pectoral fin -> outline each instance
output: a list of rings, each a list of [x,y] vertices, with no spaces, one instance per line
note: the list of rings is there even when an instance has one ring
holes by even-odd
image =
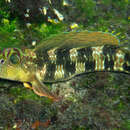
[[[25,88],[33,89],[32,88],[32,86],[28,83],[24,82],[23,84]]]
[[[51,93],[45,85],[35,76],[32,82],[31,81],[33,91],[38,95],[40,96],[44,96],[49,98],[53,100],[53,101],[57,101],[60,99],[58,97]]]

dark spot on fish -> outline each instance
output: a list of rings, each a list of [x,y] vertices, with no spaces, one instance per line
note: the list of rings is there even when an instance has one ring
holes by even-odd
[[[130,72],[130,64],[128,67],[127,63],[124,63],[123,66],[124,70],[125,70],[129,72]],[[127,52],[125,55],[125,58],[124,58],[126,62],[130,62],[130,56]]]
[[[123,69],[126,71],[130,72],[130,66],[128,66],[125,62],[123,65]]]
[[[110,55],[110,61],[108,61],[108,58],[105,54],[105,58],[104,65],[105,70],[108,70],[109,67],[111,71],[112,70],[114,69],[114,60],[112,59],[112,55]]]
[[[70,74],[72,75],[75,74],[76,69],[75,68],[75,63],[70,61],[66,61],[64,66],[65,72],[65,78],[71,75],[68,74],[72,73]]]
[[[81,49],[80,49],[77,51],[78,53],[77,61],[81,63],[81,62],[85,62],[86,60],[87,57],[88,58],[87,56],[90,54],[87,54],[87,52],[90,53],[90,50],[87,48],[83,48]],[[86,57],[86,58],[85,58],[85,55]]]
[[[44,76],[45,81],[49,81],[54,80],[54,76],[56,69],[56,65],[54,63],[48,62],[46,65],[46,71],[45,78]]]
[[[56,57],[57,55],[56,64],[58,65],[66,63],[65,62],[70,60],[69,55],[69,50],[71,49],[67,48],[59,48],[55,51]]]
[[[85,47],[87,48],[82,48],[78,50],[78,62],[86,63],[85,64],[85,71],[88,72],[96,70],[95,69],[95,62],[93,58],[92,53],[93,52],[91,47]]]
[[[104,64],[105,70],[109,70],[107,69],[110,68],[110,70],[114,70],[114,61],[113,57],[115,57],[116,51],[116,50],[118,47],[117,46],[109,45],[104,45],[103,50],[103,54],[105,58]],[[108,56],[106,55],[109,55],[110,59],[111,60],[108,60]]]
[[[85,71],[88,72],[92,71],[92,73],[95,69],[95,61],[89,61],[89,60],[85,62]]]
[[[36,64],[40,67],[43,67],[43,64],[47,63],[49,61],[49,57],[47,53],[48,50],[38,49],[40,50],[36,51],[36,53],[37,59],[35,60]]]

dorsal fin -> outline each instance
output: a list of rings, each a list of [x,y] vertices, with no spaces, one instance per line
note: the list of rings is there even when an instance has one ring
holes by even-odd
[[[121,45],[127,43],[128,41],[125,34],[117,30],[112,30],[111,32],[109,29],[105,30],[105,32],[109,33],[116,37],[118,37],[116,38],[120,40],[119,45]]]
[[[63,48],[71,46],[71,48],[75,48],[79,47],[84,48],[82,47],[94,46],[109,45],[119,45],[119,40],[113,35],[109,33],[99,32],[92,32],[88,31],[85,31],[81,32],[74,32],[64,33],[58,34],[48,38],[42,42],[41,41],[40,45],[35,48],[34,51],[36,51],[40,49],[50,50],[51,49],[57,47],[59,48]]]

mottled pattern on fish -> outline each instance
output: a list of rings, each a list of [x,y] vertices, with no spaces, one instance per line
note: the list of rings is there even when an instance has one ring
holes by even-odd
[[[70,79],[74,77],[85,73],[87,74],[92,72],[103,71],[118,72],[122,72],[130,74],[130,51],[123,47],[119,47],[119,41],[116,37],[112,35],[107,33],[97,32],[91,32],[86,31],[82,32],[77,32],[63,33],[47,39],[34,49],[25,49],[23,50],[15,48],[10,48],[0,51],[0,78],[11,80],[19,81],[23,82],[26,87],[32,88],[37,95],[41,96],[45,96],[52,99],[56,101],[60,99],[50,92],[44,84],[44,83],[48,82],[52,83],[54,82],[65,81]],[[31,86],[28,84],[30,82]]]
[[[100,71],[108,71],[123,72],[130,73],[130,64],[129,66],[130,57],[127,53],[125,54],[118,46],[114,45],[103,45],[105,46],[100,46],[81,48],[70,48],[72,47],[64,48],[56,48],[49,50],[38,50],[36,53],[37,57],[42,57],[36,60],[36,64],[38,65],[38,69],[37,74],[40,79],[45,82],[51,82],[62,81],[70,79],[76,75],[83,74],[81,73],[86,73]]]

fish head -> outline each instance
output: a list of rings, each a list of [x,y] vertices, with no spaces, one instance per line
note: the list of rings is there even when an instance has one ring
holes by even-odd
[[[5,49],[1,51],[0,52],[0,78],[11,80],[26,82],[29,82],[29,79],[31,79],[31,76],[33,72],[33,69],[30,73],[30,70],[33,65],[30,63],[34,63],[30,60],[31,58],[26,53],[21,50],[17,48],[8,48],[6,49]]]

